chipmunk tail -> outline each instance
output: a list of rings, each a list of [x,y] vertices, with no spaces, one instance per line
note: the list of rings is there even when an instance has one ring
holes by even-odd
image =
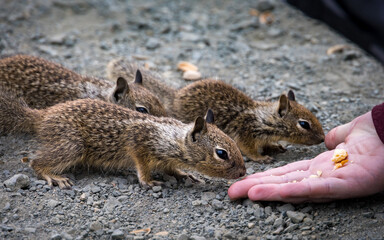
[[[41,117],[41,110],[37,110],[29,108],[25,102],[20,98],[8,93],[0,92],[0,135],[13,134],[24,133],[28,133],[32,134],[36,132],[36,125]]]

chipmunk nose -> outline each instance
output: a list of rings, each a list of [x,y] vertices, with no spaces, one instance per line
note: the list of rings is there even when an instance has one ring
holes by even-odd
[[[244,166],[244,168],[240,170],[238,177],[239,178],[245,175],[246,173],[246,169]]]
[[[320,136],[319,137],[320,143],[324,142],[325,138],[325,135],[323,134]]]

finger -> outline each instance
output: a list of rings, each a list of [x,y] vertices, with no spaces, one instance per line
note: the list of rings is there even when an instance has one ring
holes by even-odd
[[[332,130],[328,132],[328,133],[325,137],[325,144],[328,149],[333,149],[339,144],[343,142],[350,132],[351,126],[352,126],[352,122],[345,124],[332,129]]]
[[[300,181],[304,179],[309,177],[311,175],[309,171],[301,171],[297,170],[297,171],[290,172],[284,175],[276,176],[267,176],[256,178],[250,178],[239,181],[233,184],[232,185],[228,190],[228,194],[231,199],[246,198],[249,190],[249,189],[256,185],[267,184],[278,184],[294,182]]]
[[[315,202],[319,202],[328,201],[332,199],[336,199],[348,197],[344,190],[348,188],[344,180],[334,178],[328,179],[317,178],[315,179],[307,179],[297,183],[277,184],[267,184],[257,185],[253,187],[249,190],[248,195],[249,199],[256,201],[273,201],[296,202],[310,201]]]
[[[248,176],[245,178],[243,179],[255,178],[267,176],[276,176],[283,175],[290,172],[300,171],[304,171],[308,170],[309,166],[310,166],[311,160],[301,160],[303,161],[299,161],[291,163],[281,167],[275,168],[262,172],[261,172]]]
[[[228,195],[230,198],[230,199],[234,200],[242,198],[247,198],[249,189],[253,187],[255,185],[253,181],[251,180],[245,179],[247,180],[242,180],[231,185],[228,190]]]

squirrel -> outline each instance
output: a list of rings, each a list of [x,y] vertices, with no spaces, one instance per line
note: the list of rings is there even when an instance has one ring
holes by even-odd
[[[40,109],[48,107],[65,101],[88,98],[101,100],[117,104],[144,113],[148,113],[155,116],[166,116],[166,112],[163,105],[160,102],[153,94],[142,86],[142,76],[139,70],[130,78],[136,80],[129,84],[126,79],[122,78],[116,79],[116,83],[106,80],[81,75],[62,66],[42,58],[26,55],[9,55],[0,57],[0,90],[23,98],[29,107]]]
[[[7,112],[0,111],[0,125],[14,125],[18,127],[33,127],[39,140],[39,149],[29,164],[39,177],[45,179],[51,187],[54,183],[61,188],[69,188],[73,183],[67,178],[61,175],[66,171],[81,165],[88,167],[118,170],[133,167],[137,170],[137,174],[140,184],[144,186],[150,186],[162,184],[151,179],[151,171],[160,171],[174,176],[178,179],[189,178],[196,180],[192,175],[188,175],[179,169],[186,169],[195,170],[212,177],[235,179],[245,175],[246,170],[242,156],[234,141],[215,126],[213,112],[208,109],[205,119],[199,115],[191,124],[185,124],[175,119],[166,117],[157,117],[135,111],[103,101],[91,99],[81,99],[58,104],[45,109],[31,109],[20,99],[15,99],[12,95],[0,93],[0,109],[6,109],[14,114],[9,116]],[[16,117],[6,122],[1,122],[12,116]]]
[[[148,71],[142,70],[143,86],[149,90],[161,100],[169,115],[187,123],[210,107],[217,115],[216,124],[222,131],[235,140],[242,153],[252,160],[268,162],[273,158],[265,154],[269,152],[278,153],[284,152],[287,150],[277,142],[284,141],[297,144],[313,145],[322,143],[325,137],[322,127],[318,119],[307,109],[296,101],[293,91],[289,90],[288,94],[281,94],[278,101],[274,102],[262,101],[255,101],[236,88],[219,80],[205,79],[192,83],[180,89],[174,89],[167,86],[154,74]],[[108,78],[113,79],[126,76],[131,77],[139,68],[136,63],[125,59],[115,59],[108,63],[107,68]]]

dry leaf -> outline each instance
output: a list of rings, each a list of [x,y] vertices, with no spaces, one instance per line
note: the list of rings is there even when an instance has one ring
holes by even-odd
[[[29,161],[29,158],[27,157],[23,157],[21,160],[21,162],[26,163],[30,162]]]
[[[169,232],[165,231],[161,231],[163,232],[159,232],[154,235],[156,236],[168,236],[169,234]]]
[[[256,16],[256,17],[260,15],[260,12],[256,9],[252,8],[249,10],[249,14],[252,16]]]
[[[328,47],[327,54],[327,55],[331,55],[335,53],[340,53],[344,51],[344,50],[349,48],[349,46],[340,44],[341,45],[336,45],[329,48]]]
[[[322,174],[322,171],[320,170],[317,171],[317,175],[319,178]]]
[[[184,72],[187,71],[198,71],[198,67],[188,62],[179,62],[177,68],[178,66],[178,69]]]
[[[274,18],[271,12],[264,12],[259,15],[259,19],[260,23],[265,24],[270,24],[274,22]]]
[[[183,75],[183,79],[191,81],[197,80],[201,79],[202,76],[200,72],[189,70],[190,71],[185,71]]]
[[[151,229],[150,228],[146,228],[144,229],[140,229],[131,231],[130,233],[136,234],[143,233],[144,231],[145,235],[148,235],[151,231]]]

